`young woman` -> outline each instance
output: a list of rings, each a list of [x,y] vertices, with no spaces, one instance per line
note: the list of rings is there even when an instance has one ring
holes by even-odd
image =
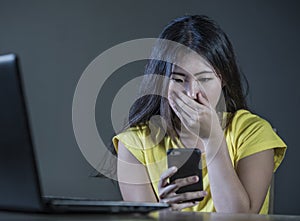
[[[176,210],[212,212],[249,213],[260,213],[264,214],[268,212],[269,189],[273,173],[278,168],[285,154],[286,145],[276,134],[268,122],[247,110],[247,107],[238,68],[232,46],[226,35],[215,22],[205,16],[194,15],[177,18],[165,27],[159,38],[175,42],[188,48],[197,53],[188,53],[181,50],[167,47],[158,43],[153,50],[153,53],[175,58],[171,62],[155,59],[150,60],[145,71],[145,81],[141,87],[143,96],[135,103],[130,112],[128,128],[113,138],[113,143],[118,153],[118,175],[120,190],[125,201],[136,201],[167,202]],[[192,148],[200,148],[202,155],[203,191],[179,194],[175,193],[179,188],[197,182],[199,178],[194,176],[176,180],[172,184],[167,181],[179,168],[167,168],[166,157],[167,150],[171,148]],[[192,200],[201,197],[205,198],[198,203]],[[155,91],[152,95],[142,91]]]

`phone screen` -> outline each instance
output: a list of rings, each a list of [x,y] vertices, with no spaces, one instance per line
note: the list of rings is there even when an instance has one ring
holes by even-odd
[[[201,156],[201,152],[199,149],[195,148],[181,148],[179,149],[170,149],[167,154],[168,156],[168,167],[176,166],[178,169],[176,173],[171,177],[170,176],[170,180],[171,184],[174,180],[181,178],[185,178],[191,176],[197,175],[199,177],[199,181],[196,183],[186,186],[183,187],[176,191],[176,193],[182,193],[189,192],[202,191],[203,189],[202,174]],[[203,197],[201,198],[190,200],[193,201],[199,201],[203,200]]]

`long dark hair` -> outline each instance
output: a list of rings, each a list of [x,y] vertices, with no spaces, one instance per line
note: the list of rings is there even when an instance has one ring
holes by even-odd
[[[224,100],[227,114],[224,126],[225,130],[229,126],[236,111],[240,109],[247,109],[246,100],[241,81],[242,74],[238,66],[232,45],[224,31],[212,20],[206,16],[198,15],[189,15],[174,19],[167,25],[159,36],[159,39],[164,39],[176,42],[185,46],[196,52],[208,62],[215,70],[218,76],[222,79]],[[168,101],[164,96],[154,95],[146,95],[139,98],[132,107],[129,114],[129,120],[128,127],[136,126],[142,124],[146,124],[152,116],[159,115],[163,117],[167,125],[167,134],[174,138],[176,135],[176,128],[180,127],[180,122],[178,118],[170,107]],[[172,70],[172,64],[163,60],[151,59],[147,64],[145,70],[144,80],[141,86],[141,94],[147,94],[144,90],[154,90],[161,89],[160,94],[166,94],[167,87],[160,81],[152,77],[156,75],[160,75],[170,77]],[[162,55],[155,56],[155,54],[163,54],[163,49],[166,53],[170,53],[167,48],[161,46],[161,44],[157,44],[152,51],[153,57],[158,57]],[[248,84],[246,78],[244,79],[248,90]],[[216,109],[220,108],[223,105],[217,105]]]

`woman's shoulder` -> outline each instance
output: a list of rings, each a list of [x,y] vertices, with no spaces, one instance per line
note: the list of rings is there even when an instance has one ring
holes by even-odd
[[[273,127],[270,122],[269,122],[262,117],[256,114],[255,114],[248,110],[241,109],[241,110],[236,111],[229,126],[227,127],[226,132],[227,136],[230,136],[231,140],[235,140],[234,144],[238,141],[242,143],[246,140],[268,140],[268,139],[272,140],[276,137],[276,133],[274,131]]]
[[[232,130],[237,129],[242,130],[251,127],[251,128],[266,127],[270,127],[272,128],[269,122],[260,116],[249,111],[250,110],[241,109],[237,111],[236,111],[232,119],[232,121],[230,125],[230,127]]]
[[[142,124],[138,125],[132,126],[116,134],[113,138],[113,142],[119,141],[130,146],[135,146],[140,144],[140,142],[139,142],[141,138],[147,136],[147,133],[149,133],[149,129],[147,124]]]
[[[284,157],[287,145],[284,142],[274,130],[274,127],[268,121],[261,117],[256,114],[254,114],[247,110],[238,110],[235,114],[233,118],[232,122],[227,131],[227,141],[229,145],[233,151],[236,155],[236,159],[241,159],[248,156],[261,151],[269,149],[274,149],[274,171],[277,169],[281,162]]]
[[[130,127],[113,137],[113,143],[120,141],[127,146],[132,147],[144,149],[158,145],[162,141],[167,137],[165,129],[156,125],[152,125],[151,123],[147,122],[146,123],[137,125]]]
[[[254,146],[267,146],[282,147],[286,147],[286,145],[278,135],[275,130],[271,123],[256,114],[251,113],[249,110],[238,110],[235,114],[230,125],[227,129],[227,135],[233,143],[237,146],[247,146],[247,144]]]
[[[147,136],[150,132],[149,126],[148,123],[143,123],[145,124],[142,124],[131,126],[125,129],[116,135],[118,137],[135,137],[135,138],[139,137],[141,138]]]
[[[261,117],[254,113],[253,113],[249,110],[243,109],[239,109],[241,110],[237,110],[234,115],[234,119],[244,119],[242,120],[249,119],[253,119],[251,120],[255,119],[257,120],[257,119],[261,118]]]

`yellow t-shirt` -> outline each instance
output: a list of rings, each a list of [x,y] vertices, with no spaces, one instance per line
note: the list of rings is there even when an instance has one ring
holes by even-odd
[[[225,137],[233,167],[236,169],[238,162],[243,158],[261,151],[274,148],[274,173],[277,169],[284,157],[286,149],[286,145],[274,131],[270,124],[265,120],[253,114],[246,110],[238,110],[234,116],[232,122],[226,131]],[[113,143],[117,151],[118,148],[118,141],[120,140],[124,145],[142,164],[146,166],[154,190],[158,197],[158,183],[161,173],[167,169],[167,163],[166,154],[168,149],[173,148],[179,148],[173,140],[169,136],[165,136],[165,132],[156,128],[155,133],[151,133],[150,125],[143,125],[130,128],[127,130],[117,135],[113,139]],[[205,159],[205,154],[203,154],[202,157],[203,170],[202,168],[203,184],[203,188],[208,194],[199,204],[193,207],[184,209],[184,211],[214,212],[215,210],[211,195],[209,182]],[[267,214],[269,205],[269,190],[259,214]]]

